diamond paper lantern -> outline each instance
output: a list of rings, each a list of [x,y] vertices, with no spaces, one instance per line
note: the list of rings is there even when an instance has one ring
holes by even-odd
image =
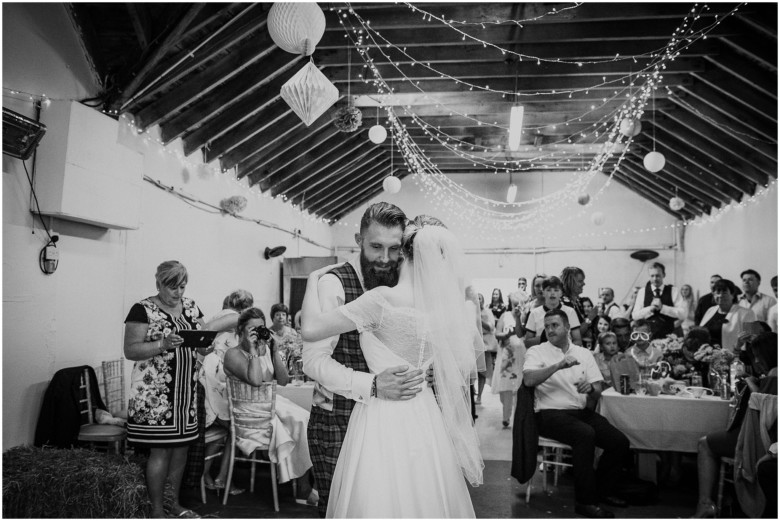
[[[338,90],[313,63],[309,62],[304,67],[281,87],[281,96],[285,101],[308,127],[338,100],[339,94]]]
[[[267,27],[272,40],[282,49],[288,52],[296,54],[311,55],[324,34],[326,22],[324,14],[316,3],[283,3],[277,2],[272,5],[267,15]]]
[[[394,176],[390,176],[385,178],[383,182],[383,190],[390,194],[394,194],[399,192],[401,188],[401,180]]]

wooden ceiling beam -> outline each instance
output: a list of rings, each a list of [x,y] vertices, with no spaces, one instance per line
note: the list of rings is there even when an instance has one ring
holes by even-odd
[[[196,101],[200,98],[211,94],[214,89],[240,74],[244,73],[250,66],[259,62],[269,55],[273,53],[273,58],[268,62],[269,70],[273,70],[290,61],[290,55],[283,56],[283,51],[273,52],[278,49],[273,43],[269,43],[263,38],[249,39],[236,48],[223,59],[201,71],[191,75],[168,96],[163,96],[149,104],[135,114],[136,121],[142,128],[146,128],[171,117],[177,111]]]
[[[722,163],[718,160],[714,160],[686,141],[691,136],[687,135],[682,139],[667,132],[659,127],[655,137],[656,144],[659,145],[659,151],[664,154],[667,161],[671,161],[684,170],[692,172],[698,170],[709,175],[713,185],[724,191],[728,188],[732,198],[737,199],[742,196],[737,194],[753,192],[753,185],[747,179],[732,172],[730,168],[721,168]]]
[[[281,98],[251,117],[245,119],[216,138],[203,144],[204,150],[205,162],[210,162],[237,147],[245,141],[282,121],[289,116],[296,117],[291,109]],[[184,143],[191,149],[194,134],[184,137]],[[211,135],[205,131],[198,133],[199,137],[198,142]],[[294,120],[289,124],[295,124]]]
[[[771,40],[758,37],[754,34],[749,35],[739,34],[732,34],[720,38],[724,45],[730,47],[738,53],[743,56],[754,62],[766,70],[776,73],[778,58],[776,40],[774,45],[769,44]]]
[[[293,194],[291,200],[292,204],[301,204],[305,200],[309,205],[316,200],[312,195],[319,194],[323,197],[328,197],[328,193],[332,194],[337,192],[342,189],[346,182],[352,180],[351,176],[355,176],[358,178],[364,177],[375,170],[385,157],[380,149],[376,148],[358,160],[351,160],[343,165],[338,167],[331,173],[327,174],[327,181],[320,183],[318,187],[305,187],[305,190],[299,190]]]
[[[750,27],[751,30],[770,40],[774,40],[776,46],[777,42],[777,13],[775,7],[775,15],[770,17],[762,16],[761,14],[745,12],[738,12],[733,16],[741,22]],[[770,23],[774,20],[774,24]]]
[[[390,159],[384,154],[379,154],[370,160],[362,164],[353,165],[348,168],[343,169],[340,176],[329,184],[322,186],[313,192],[307,192],[306,200],[308,204],[309,209],[328,203],[333,200],[340,197],[352,187],[364,182],[368,179],[383,173],[389,169],[390,165]]]
[[[750,88],[734,89],[734,78],[729,74],[724,72],[714,71],[710,71],[704,74],[693,73],[691,76],[697,80],[705,83],[731,99],[738,102],[738,106],[745,107],[758,114],[762,114],[776,121],[778,105],[777,100],[764,95]],[[687,87],[691,85],[690,83],[680,87]]]
[[[181,81],[224,53],[228,52],[244,38],[250,37],[270,42],[270,37],[265,29],[266,13],[255,4],[237,15],[242,17],[241,22],[237,22],[233,28],[208,43],[195,53],[188,47],[161,63],[150,76],[162,78],[126,107],[128,111],[136,112],[154,96],[172,87],[174,83]],[[198,42],[193,42],[191,47],[197,47]],[[222,11],[227,12],[228,8]]]
[[[252,170],[240,169],[241,175],[245,175],[260,171],[264,172],[264,178],[268,178],[274,175],[279,174],[300,158],[304,154],[308,154],[313,152],[320,147],[327,149],[333,145],[333,138],[345,136],[333,125],[329,125],[316,134],[311,134],[305,139],[296,144],[291,143],[287,151],[277,157],[264,162],[255,163]]]
[[[374,197],[383,192],[383,186],[382,182],[378,181],[374,184],[370,184],[366,190],[357,193],[354,197],[354,201],[334,210],[333,213],[328,216],[329,219],[335,220],[339,220],[343,217],[361,206]],[[398,172],[396,176],[400,179],[403,179],[408,174],[404,172]]]
[[[309,211],[318,215],[323,215],[331,209],[335,209],[349,201],[354,194],[363,191],[367,187],[388,176],[390,172],[390,164],[384,163],[377,169],[373,170],[371,174],[353,181],[346,185],[330,197],[319,200],[317,204],[309,207]],[[397,168],[392,171],[398,173],[401,169]]]
[[[133,28],[141,49],[146,49],[149,45],[151,29],[148,13],[144,4],[140,3],[124,3],[132,22]]]
[[[209,95],[201,98],[174,116],[161,123],[163,143],[182,136],[187,136],[188,148],[201,143],[205,137],[216,138],[243,120],[249,118],[279,98],[282,85],[294,75],[301,56],[293,56],[286,53],[290,61],[280,63],[278,68],[266,72],[263,62],[254,64],[243,73],[231,79]]]
[[[764,137],[777,140],[777,116],[774,114],[760,114],[756,112],[743,110],[741,106],[735,103],[733,99],[724,95],[719,91],[704,83],[698,82],[691,86],[681,87],[680,91],[687,95],[686,100],[690,98],[697,99],[714,109],[732,119],[736,119],[753,128]]]
[[[655,121],[656,125],[681,139],[687,134],[686,142],[711,157],[714,161],[718,161],[730,167],[737,175],[741,175],[751,182],[764,185],[768,182],[769,172],[777,172],[777,159],[755,153],[760,150],[771,155],[771,151],[766,151],[764,146],[755,145],[751,148],[732,138],[714,126],[698,118],[689,118],[679,117],[679,112],[665,121]]]
[[[706,204],[719,208],[723,205],[727,204],[731,201],[730,197],[722,192],[715,190],[705,182],[690,172],[684,172],[668,161],[661,172],[661,174],[670,177],[670,181],[690,193],[692,196],[701,200]],[[632,157],[636,164],[643,166],[643,160],[645,155],[653,148],[637,144],[638,145],[627,157]]]
[[[196,18],[206,4],[202,3],[196,3],[191,5],[180,19],[145,61],[129,83],[123,88],[121,93],[111,105],[116,110],[121,110],[122,105],[136,93],[155,67],[173,47],[187,28]]]
[[[338,169],[337,165],[341,165],[345,162],[352,163],[377,150],[378,145],[368,144],[366,138],[356,131],[354,136],[347,137],[343,143],[321,158],[315,163],[309,166],[303,171],[299,170],[288,174],[274,184],[271,188],[272,194],[297,194],[308,188],[318,186],[329,178]]]
[[[769,72],[745,61],[743,57],[732,51],[725,46],[723,52],[716,56],[711,56],[705,57],[705,60],[713,65],[717,68],[729,73],[734,77],[744,82],[752,88],[758,91],[764,95],[777,100],[777,73],[773,74]],[[734,86],[735,90],[739,90],[735,84]]]
[[[627,158],[621,162],[620,169],[634,177],[639,183],[645,186],[651,191],[655,188],[656,193],[667,201],[673,197],[678,196],[684,200],[686,204],[696,209],[697,213],[709,213],[712,207],[682,187],[669,183],[669,181],[658,175],[647,171],[642,165],[634,162],[633,158]]]

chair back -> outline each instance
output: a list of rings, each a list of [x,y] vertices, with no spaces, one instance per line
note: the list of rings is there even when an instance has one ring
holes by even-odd
[[[125,377],[124,372],[125,358],[102,362],[102,375],[103,391],[106,405],[110,413],[115,416],[126,409],[127,405],[125,402]]]
[[[79,395],[79,409],[81,416],[82,425],[95,423],[94,418],[92,390],[90,383],[89,370],[85,367],[82,371],[80,376]]]
[[[275,416],[276,381],[264,383],[259,386],[253,386],[243,382],[231,376],[227,378],[228,399],[231,423],[231,436],[237,441],[243,439],[252,441],[255,445],[260,444],[264,450],[269,447],[273,430],[272,421]]]

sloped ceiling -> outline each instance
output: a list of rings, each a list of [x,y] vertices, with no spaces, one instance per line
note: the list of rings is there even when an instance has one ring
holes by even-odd
[[[282,196],[319,217],[335,222],[382,190],[382,180],[391,173],[402,178],[409,174],[397,148],[391,161],[389,140],[378,146],[367,140],[367,131],[377,114],[377,99],[393,106],[414,139],[427,137],[410,114],[464,142],[505,151],[511,99],[494,92],[475,90],[446,76],[498,90],[547,93],[524,98],[526,125],[535,130],[524,135],[523,145],[538,148],[575,137],[571,147],[557,154],[555,165],[561,165],[561,154],[578,163],[592,159],[595,147],[577,146],[600,141],[576,137],[619,106],[620,101],[602,101],[616,88],[605,79],[630,77],[649,63],[649,52],[663,49],[693,3],[607,3],[561,4],[501,3],[414,4],[446,19],[485,23],[462,26],[462,31],[479,39],[473,40],[445,25],[432,23],[403,3],[320,4],[327,18],[326,31],[312,60],[339,89],[344,102],[348,88],[368,123],[352,134],[337,131],[328,112],[307,128],[280,97],[280,87],[306,63],[303,57],[280,50],[270,38],[265,22],[271,3],[243,4],[76,3],[67,5],[105,88],[96,103],[116,116],[129,112],[141,129],[159,125],[164,143],[181,138],[186,155],[199,152],[207,163],[214,160],[276,196]],[[742,4],[704,39],[684,48],[664,72],[663,85],[642,117],[643,132],[634,139],[614,179],[674,216],[688,220],[738,200],[777,177],[777,5],[773,3]],[[374,53],[375,65],[395,94],[392,98],[378,96],[376,87],[358,75],[366,73],[361,55],[347,41],[337,10],[351,7],[396,48],[385,49],[394,66]],[[473,163],[432,142],[425,147],[442,172],[452,177],[476,171]],[[481,42],[489,42],[530,56],[600,62],[573,67],[569,64],[512,60]],[[663,170],[653,175],[643,167],[642,158],[655,147],[667,160]],[[714,2],[704,16],[714,21],[739,5]],[[667,203],[675,194],[686,202],[684,209],[672,212]],[[603,61],[618,55],[646,56],[631,60]],[[542,169],[554,166],[537,159],[530,168]],[[533,20],[522,23],[489,23],[496,20]],[[570,96],[559,92],[587,88]]]

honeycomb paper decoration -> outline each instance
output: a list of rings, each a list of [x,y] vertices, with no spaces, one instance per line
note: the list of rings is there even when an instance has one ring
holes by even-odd
[[[284,100],[308,127],[337,101],[339,96],[339,91],[313,63],[309,62],[304,67],[281,87],[281,96]]]
[[[319,6],[315,3],[277,3],[272,4],[267,17],[267,25],[270,36],[276,45],[288,52],[296,54],[311,55],[324,34],[326,22],[324,14]]]

